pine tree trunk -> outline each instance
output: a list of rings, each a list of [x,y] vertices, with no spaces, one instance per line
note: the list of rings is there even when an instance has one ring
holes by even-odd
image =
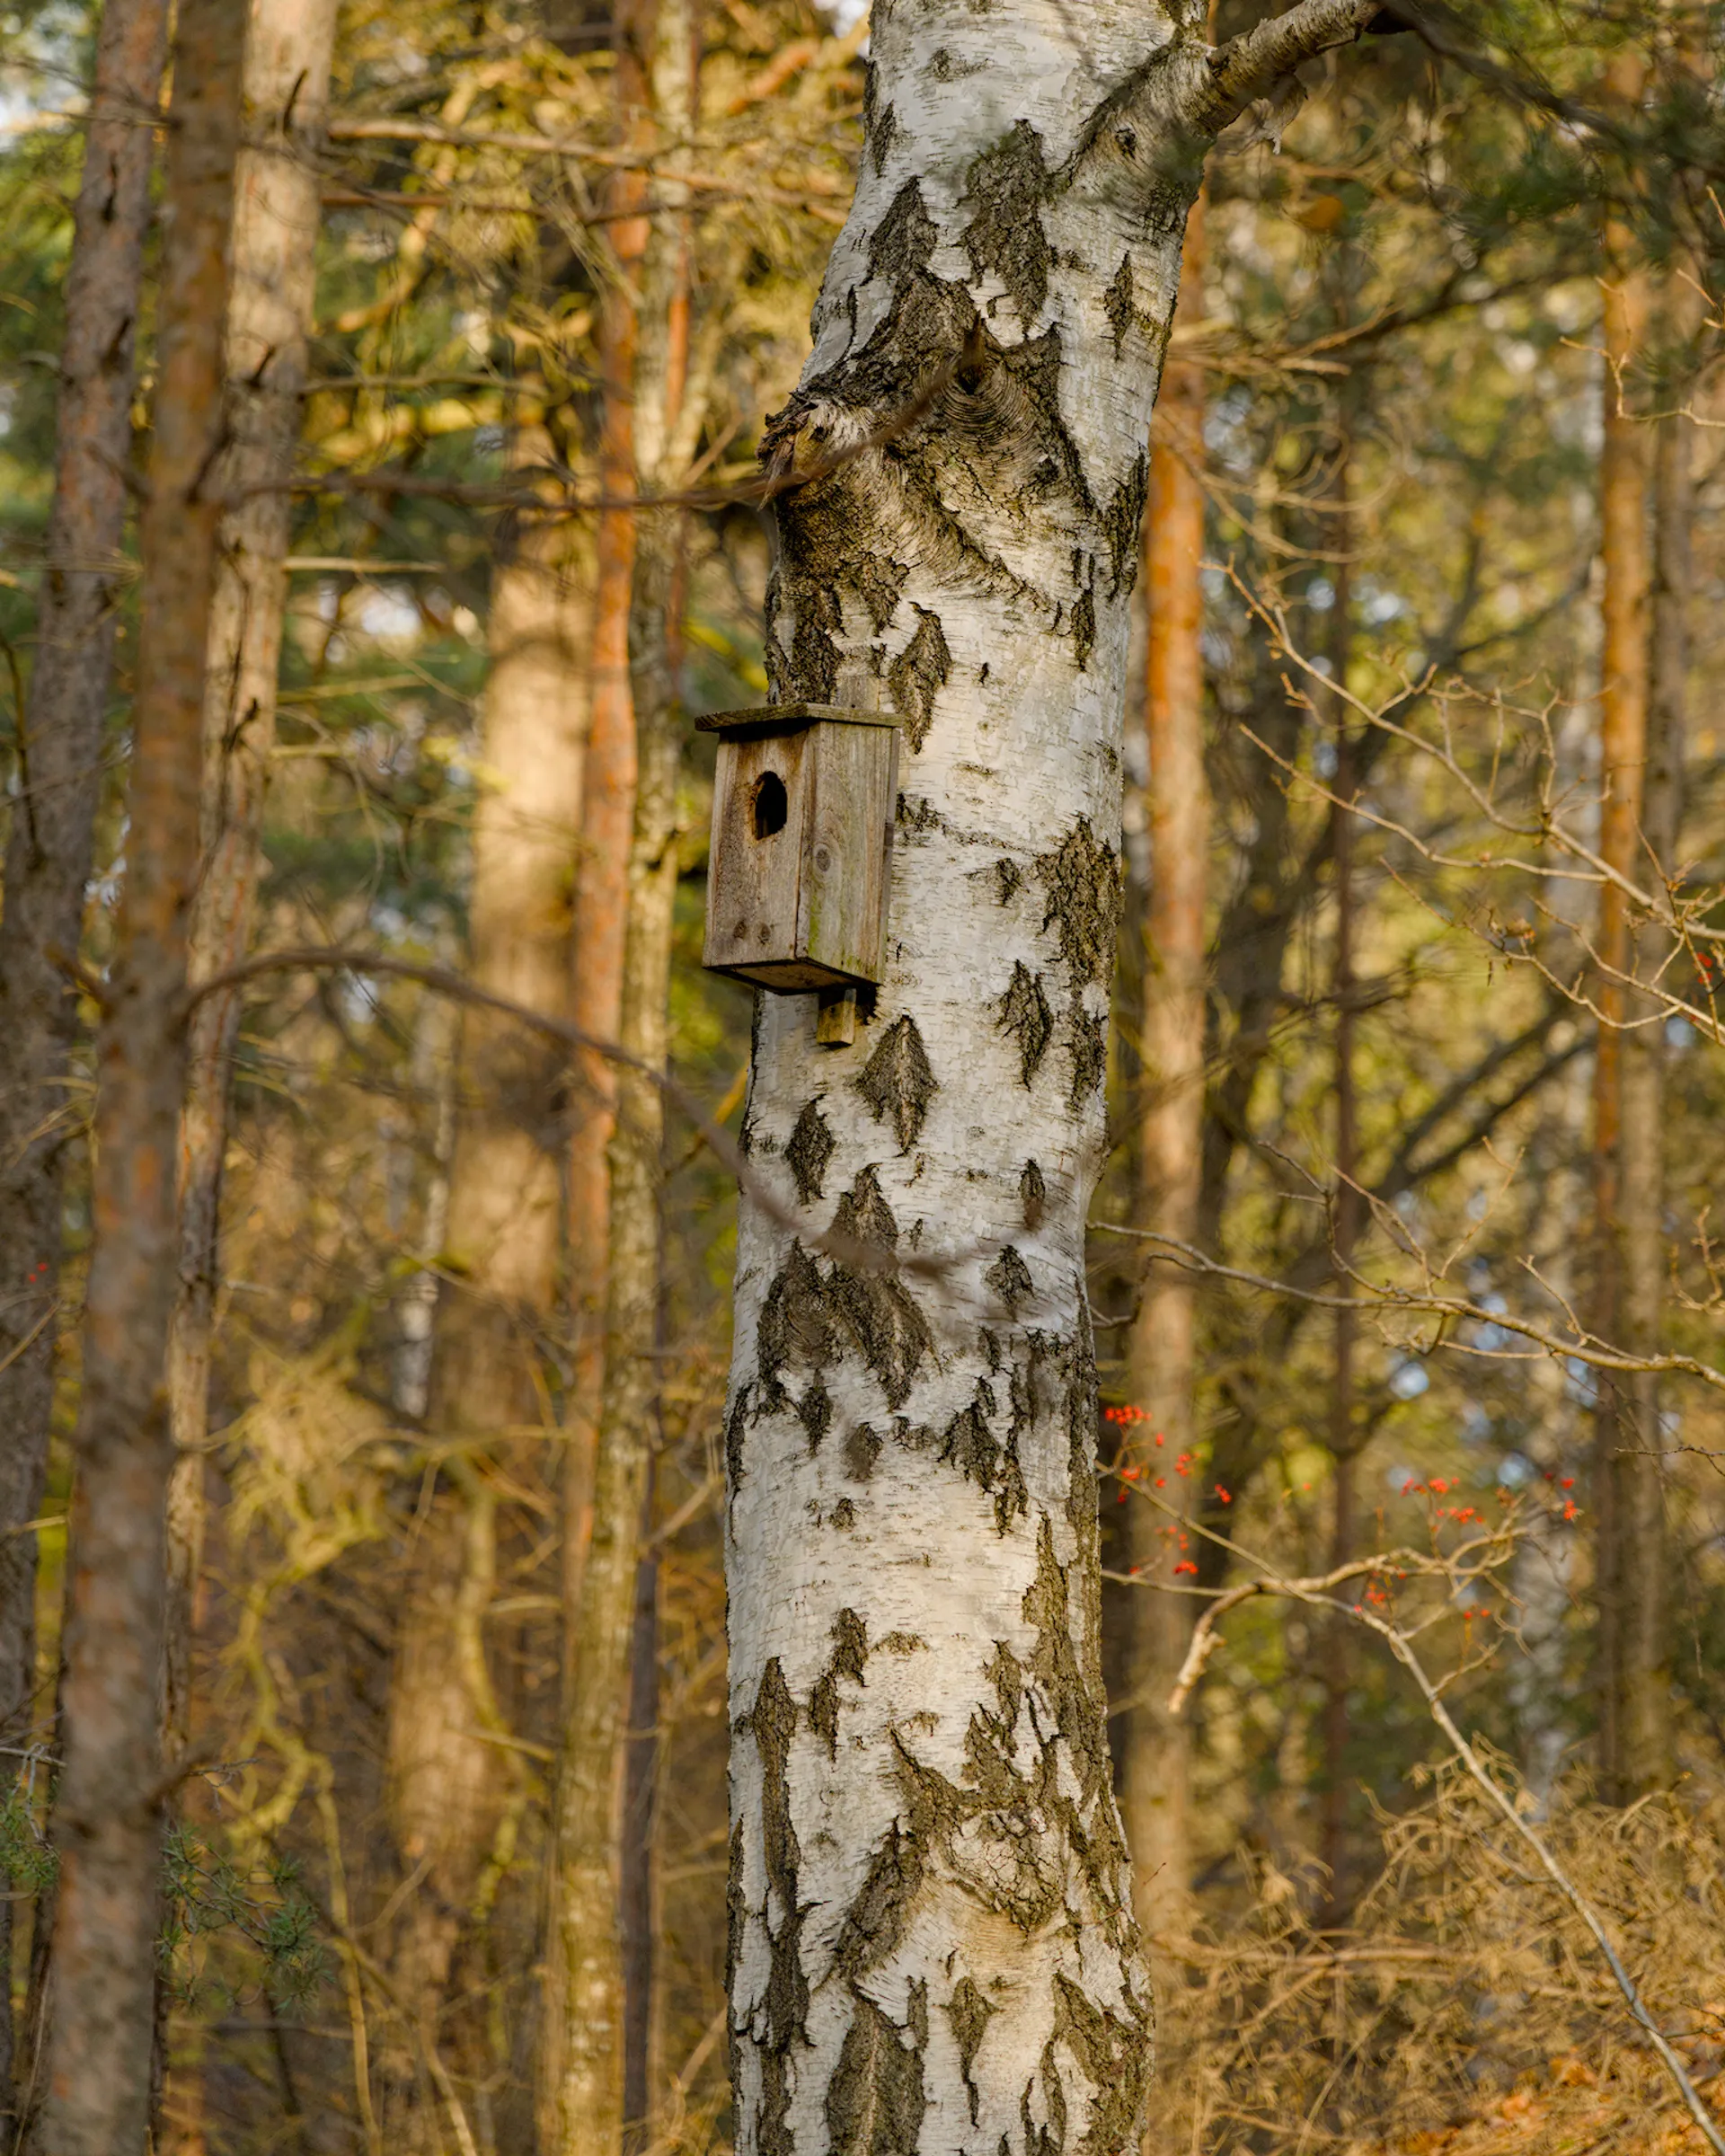
[[[1104,1146],[1102,1078],[1118,906],[1121,713],[1152,405],[1177,290],[1181,234],[1211,134],[1303,52],[1356,35],[1365,7],[1303,4],[1218,53],[1145,0],[1091,0],[1078,31],[1067,0],[880,0],[874,12],[868,137],[853,213],[829,263],[803,381],[765,438],[781,495],[766,651],[774,699],[896,707],[903,725],[887,972],[854,1046],[818,1047],[811,997],[760,997],[745,1144],[774,1206],[746,1196],[739,1233],[735,1356],[726,1429],[732,1749],[731,2039],[739,2156],[1124,2149],[1135,2143],[1151,2065],[1150,2013],[1111,1780],[1100,1670],[1093,1356],[1085,1286],[1085,1214]]]
[[[576,948],[572,1018],[586,1034],[605,1042],[618,1038],[623,995],[628,867],[633,819],[637,748],[628,651],[638,518],[628,504],[637,487],[633,384],[638,332],[636,282],[651,233],[643,174],[624,171],[612,176],[607,229],[615,265],[602,291],[597,342],[603,401],[597,464],[599,493],[615,504],[597,517],[589,729],[584,813],[575,899]],[[615,1092],[613,1069],[600,1055],[578,1055],[568,1176],[576,1364],[569,1397],[562,1592],[567,1621],[579,1608],[591,1525],[602,1390],[608,1264],[608,1151],[615,1127]],[[618,0],[614,21],[617,108],[624,143],[641,146],[646,123],[645,53],[652,34],[655,0]],[[565,1693],[573,1681],[575,1640],[570,1632],[564,1641]]]
[[[53,1947],[55,1998],[39,2146],[49,2156],[129,2156],[147,2137],[163,1798],[159,1715],[166,1592],[164,1513],[172,1458],[164,1369],[175,1268],[174,1167],[184,1074],[188,922],[198,869],[201,718],[220,512],[214,475],[222,423],[222,341],[246,17],[234,0],[181,0],[174,57],[175,106],[168,155],[168,231],[159,306],[154,438],[143,530],[142,629],[135,710],[127,885],[100,1040],[93,1252],[86,1303],[84,1393],[77,1428],[63,1719],[65,1758],[54,1826],[61,1869]]]
[[[1140,1198],[1143,1225],[1190,1245],[1198,1235],[1205,1089],[1207,890],[1209,803],[1204,761],[1201,563],[1206,499],[1194,466],[1203,455],[1204,381],[1200,367],[1172,360],[1163,377],[1152,441],[1144,570],[1148,595],[1146,709],[1151,877],[1146,927]],[[1190,1920],[1190,1722],[1166,1709],[1191,1635],[1191,1604],[1165,1589],[1182,1557],[1160,1510],[1137,1498],[1124,1508],[1128,1566],[1146,1582],[1126,1603],[1125,1699],[1119,1704],[1122,1816],[1132,1858],[1137,1917],[1148,1934]],[[1196,1292],[1190,1270],[1152,1259],[1146,1275],[1128,1356],[1130,1401],[1146,1414],[1134,1459],[1153,1480],[1159,1465],[1191,1452],[1196,1441]],[[1203,197],[1187,221],[1176,326],[1203,318]]]
[[[395,1979],[415,2029],[433,2028],[444,2005],[452,1962],[520,1776],[519,1754],[492,1741],[501,1724],[483,1642],[482,1618],[496,1566],[497,1515],[484,1459],[512,1444],[502,1433],[540,1422],[544,1389],[535,1375],[555,1312],[562,1253],[560,1150],[568,1105],[565,1057],[510,1021],[470,1011],[460,1029],[461,1099],[438,1251],[447,1275],[438,1302],[429,1403],[439,1436],[460,1445],[426,1515],[410,1568],[408,1621],[402,1626],[389,1698],[390,1817],[404,1869],[422,1881],[403,1908]],[[553,508],[519,525],[493,584],[483,722],[488,784],[475,808],[469,913],[471,974],[478,985],[554,1017],[570,1008],[572,881],[582,810],[585,641],[575,597],[581,568],[571,525]],[[553,462],[553,443],[530,407],[524,406],[509,459],[522,478]],[[420,2087],[394,2098],[417,2112],[433,2093]]]
[[[145,119],[158,100],[167,38],[165,0],[110,0],[102,15],[71,256],[65,292],[54,499],[37,611],[35,661],[20,741],[18,793],[11,805],[0,932],[0,1742],[29,1742],[35,1674],[36,1518],[41,1508],[53,1401],[64,1163],[78,1122],[66,1084],[78,1028],[75,991],[58,960],[76,956],[91,869],[104,720],[125,566],[122,552],[138,304],[154,133]],[[14,2053],[10,1989],[0,2003],[0,2132],[10,2137]],[[0,1900],[0,1969],[10,1968],[15,1902]]]
[[[1647,745],[1649,555],[1647,527],[1648,434],[1629,406],[1628,372],[1642,359],[1648,317],[1647,275],[1632,262],[1633,236],[1614,222],[1606,234],[1610,269],[1605,285],[1604,443],[1599,473],[1603,577],[1600,720],[1600,854],[1606,864],[1633,879],[1641,868],[1641,809]],[[1631,1642],[1637,1498],[1632,1409],[1628,1388],[1607,1374],[1599,1374],[1595,1434],[1596,1581],[1600,1772],[1605,1791],[1614,1799],[1629,1796],[1634,1784],[1628,1753],[1630,1719],[1639,1712]],[[1593,1148],[1595,1177],[1593,1331],[1616,1342],[1624,1320],[1623,1077],[1633,941],[1629,912],[1619,888],[1602,883],[1594,944],[1598,964]],[[1638,103],[1643,77],[1640,58],[1628,52],[1614,61],[1607,78],[1612,92],[1627,104]]]
[[[663,1228],[660,1186],[664,1126],[661,1091],[641,1069],[620,1068],[614,1081],[616,1115],[608,1159],[607,1272],[603,1369],[590,1527],[573,1632],[576,1650],[560,1761],[554,1948],[564,1989],[555,2149],[567,2156],[607,2156],[624,2146],[625,2113],[627,1992],[621,1913],[625,1824],[618,1809],[620,1750],[630,1719],[632,1647],[639,1626],[642,1525],[659,1415],[659,1347]],[[676,586],[678,533],[675,517],[643,518],[635,543],[629,640],[630,695],[637,748],[619,1034],[622,1045],[650,1070],[664,1070],[668,1050],[668,1003],[678,856],[677,791],[682,726],[668,653],[668,617]],[[686,367],[686,259],[677,219],[661,215],[641,254],[632,379],[633,450],[642,490],[669,486],[693,447],[693,417],[678,408]],[[688,0],[659,0],[632,28],[657,132],[668,145],[686,143],[692,132],[693,18]],[[655,186],[659,199],[676,208],[673,156]]]
[[[201,872],[190,931],[194,980],[230,968],[246,955],[258,881],[262,808],[274,733],[292,499],[286,487],[297,449],[321,214],[319,163],[335,31],[335,0],[254,0],[246,57],[247,140],[236,171],[232,271],[226,341],[230,440],[221,482],[235,503],[224,518],[211,623],[206,700]],[[180,1281],[170,1345],[170,1404],[177,1460],[169,1507],[170,1603],[164,1734],[172,1754],[190,1741],[190,1614],[202,1555],[204,1451],[217,1283],[217,1231],[232,1051],[240,1017],[241,994],[228,989],[199,1003],[190,1029],[187,1100],[180,1133]]]

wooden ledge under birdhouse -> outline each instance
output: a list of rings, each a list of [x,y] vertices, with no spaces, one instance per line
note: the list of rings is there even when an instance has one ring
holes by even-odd
[[[855,991],[880,982],[885,959],[891,844],[897,791],[898,720],[894,716],[822,704],[801,702],[703,716],[696,726],[720,735],[713,800],[703,963],[708,968],[785,994],[822,993],[821,1038],[836,1043],[854,1037]]]

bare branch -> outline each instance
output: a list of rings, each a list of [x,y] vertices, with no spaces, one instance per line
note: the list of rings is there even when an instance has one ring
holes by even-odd
[[[1344,1579],[1386,1565],[1383,1557],[1344,1568],[1322,1579],[1260,1578],[1218,1599],[1203,1613],[1170,1705],[1177,1712],[1203,1662],[1212,1649],[1214,1622],[1228,1609],[1259,1594],[1277,1595],[1352,1618],[1378,1635],[1410,1674],[1459,1764],[1527,1850],[1592,1937],[1629,2011],[1677,2090],[1687,2111],[1715,2156],[1725,2156],[1725,2139],[1670,2043],[1654,2020],[1594,1906],[1556,1860],[1542,1836],[1491,1774],[1442,1701],[1442,1687],[1425,1669],[1405,1629],[1363,1605],[1338,1602],[1326,1589]]]

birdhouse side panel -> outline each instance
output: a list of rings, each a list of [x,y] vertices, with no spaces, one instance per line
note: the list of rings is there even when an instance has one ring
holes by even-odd
[[[756,978],[755,968],[793,966],[802,956],[799,944],[800,891],[809,803],[809,733],[804,732],[721,738],[717,752],[710,847],[704,965]]]
[[[811,728],[809,806],[800,897],[801,913],[799,942],[808,959],[845,980],[879,983],[884,969],[892,824],[895,802],[898,732],[891,727],[836,722]]]

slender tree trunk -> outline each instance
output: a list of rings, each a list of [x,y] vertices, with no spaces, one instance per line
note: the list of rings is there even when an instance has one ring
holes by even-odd
[[[628,870],[637,773],[637,748],[630,672],[629,632],[637,541],[636,513],[622,505],[602,511],[597,521],[591,668],[591,719],[575,911],[577,941],[572,1017],[584,1032],[605,1041],[618,1038],[623,993]],[[572,1682],[577,1642],[572,1633],[591,1529],[597,1427],[603,1385],[608,1253],[608,1149],[615,1125],[615,1091],[612,1069],[601,1056],[577,1055],[567,1199],[572,1229],[571,1287],[576,1332],[575,1369],[569,1397],[562,1592],[567,1621],[564,1651],[565,1692]],[[617,172],[608,190],[614,267],[602,295],[597,343],[603,399],[597,481],[601,495],[625,505],[637,489],[633,381],[638,330],[636,283],[650,234],[645,177],[640,172]],[[646,123],[645,41],[651,37],[654,0],[620,0],[615,17],[616,100],[623,141],[640,146]]]
[[[575,1613],[575,1656],[560,1762],[555,1945],[565,1990],[555,2148],[566,2156],[606,2156],[623,2146],[626,2122],[627,1989],[619,1900],[626,1872],[618,1797],[620,1746],[629,1718],[632,1639],[639,1637],[642,1525],[659,1409],[659,1343],[663,1224],[659,1207],[664,1115],[659,1088],[632,1067],[615,1076],[616,1118],[608,1158],[608,1267],[602,1390],[588,1545]],[[625,951],[618,1027],[621,1044],[653,1071],[666,1067],[672,928],[678,864],[677,785],[682,721],[668,660],[668,622],[679,544],[674,518],[644,519],[636,541],[630,627],[630,695],[637,748],[632,835],[627,862]],[[686,264],[677,219],[661,216],[642,252],[632,387],[634,486],[662,488],[687,460],[697,415],[678,409],[686,367]],[[629,25],[658,133],[668,146],[692,134],[693,14],[687,0],[659,0]],[[655,191],[675,209],[674,156]],[[650,1850],[636,1845],[641,1872],[650,1871]]]
[[[257,883],[262,808],[274,732],[292,499],[287,489],[297,445],[321,212],[318,156],[327,110],[336,0],[253,0],[244,76],[248,136],[236,169],[233,261],[226,338],[230,441],[222,483],[235,503],[224,518],[208,659],[200,877],[190,930],[192,977],[204,978],[237,964],[248,949]],[[203,1546],[203,1474],[217,1277],[217,1230],[232,1056],[242,998],[233,988],[200,1002],[190,1028],[188,1091],[180,1141],[180,1270],[170,1349],[170,1404],[177,1460],[169,1507],[170,1603],[164,1733],[171,1755],[190,1739],[190,1615]]]
[[[623,2110],[625,2150],[637,2151],[651,2145],[655,2078],[655,1985],[659,1904],[657,1852],[659,1685],[659,1563],[657,1552],[649,1546],[638,1560],[630,1659],[630,1694],[624,1774],[619,1924],[624,1990],[624,2041]],[[650,1459],[641,1526],[644,1537],[652,1533],[654,1474]]]
[[[1204,381],[1200,367],[1172,360],[1165,372],[1152,438],[1144,567],[1148,605],[1146,696],[1152,870],[1145,934],[1140,1203],[1144,1225],[1188,1244],[1197,1237],[1205,1097],[1206,913],[1209,803],[1204,761],[1204,673],[1201,646],[1205,496],[1194,466],[1203,455]],[[1191,1724],[1166,1708],[1191,1634],[1190,1604],[1165,1589],[1181,1558],[1163,1514],[1140,1499],[1126,1507],[1128,1565],[1146,1583],[1128,1598],[1120,1743],[1122,1816],[1132,1857],[1136,1914],[1147,1933],[1177,1927],[1190,1918]],[[1176,1264],[1151,1262],[1128,1351],[1130,1393],[1151,1439],[1134,1450],[1146,1472],[1195,1449],[1196,1297],[1192,1274]],[[1204,310],[1204,201],[1201,195],[1187,222],[1176,327],[1201,320]]]
[[[1613,1468],[1613,1521],[1617,1546],[1614,1609],[1618,1703],[1613,1717],[1617,1783],[1624,1797],[1638,1796],[1668,1781],[1673,1770],[1668,1545],[1664,1518],[1665,1441],[1657,1375],[1642,1371],[1618,1381],[1614,1401],[1618,1450]],[[1682,808],[1694,500],[1692,422],[1679,414],[1661,420],[1655,434],[1648,734],[1636,872],[1655,880],[1676,876]],[[1619,1338],[1630,1351],[1651,1356],[1659,1351],[1668,1242],[1664,1227],[1664,1030],[1654,999],[1637,995],[1631,1010],[1641,1021],[1622,1036],[1618,1212],[1623,1241]],[[1659,974],[1668,956],[1669,938],[1650,925],[1636,938],[1637,973],[1644,978]],[[1690,328],[1689,288],[1674,279],[1666,302],[1669,327],[1680,333]]]
[[[1606,233],[1605,435],[1599,477],[1603,573],[1600,733],[1600,853],[1606,864],[1632,878],[1641,870],[1641,808],[1647,744],[1649,554],[1647,526],[1648,429],[1628,410],[1628,373],[1643,357],[1648,315],[1647,275],[1633,262],[1634,236],[1614,221]],[[1600,1771],[1608,1795],[1625,1797],[1633,1787],[1625,1719],[1636,1713],[1628,1604],[1635,1595],[1632,1525],[1623,1514],[1635,1476],[1628,1391],[1602,1373],[1596,1418],[1595,1489]],[[1601,884],[1596,935],[1598,1019],[1594,1104],[1595,1231],[1594,1330],[1607,1339],[1617,1339],[1624,1317],[1623,1070],[1633,942],[1627,906],[1615,885]],[[1614,93],[1628,106],[1639,102],[1643,76],[1640,57],[1628,52],[1614,61],[1607,80]]]
[[[164,1515],[172,1458],[164,1369],[175,1267],[174,1164],[183,1088],[189,916],[198,867],[201,714],[220,508],[214,480],[222,429],[222,343],[246,16],[234,0],[181,0],[174,61],[176,95],[168,159],[169,225],[161,289],[154,439],[143,530],[142,632],[136,701],[127,884],[100,1043],[94,1249],[86,1302],[84,1388],[77,1430],[63,1723],[65,1759],[54,1828],[61,1870],[53,1947],[56,1991],[40,2144],[49,2156],[122,2156],[143,2148],[147,2134],[163,1789],[159,1703],[166,1597]]]
[[[395,1982],[416,2028],[435,2027],[463,1929],[491,1874],[488,1860],[519,1786],[519,1755],[492,1740],[503,1731],[482,1631],[496,1563],[497,1515],[485,1463],[514,1443],[503,1433],[545,1421],[538,1370],[555,1312],[562,1250],[560,1153],[568,1105],[566,1060],[509,1022],[468,1012],[461,1028],[461,1100],[438,1252],[447,1276],[438,1310],[429,1406],[440,1436],[460,1447],[425,1514],[413,1557],[389,1705],[390,1817],[404,1867],[422,1880],[403,1908]],[[572,880],[581,818],[584,642],[574,597],[580,565],[571,526],[551,508],[519,526],[493,586],[484,722],[488,786],[475,810],[470,904],[471,969],[478,985],[553,1016],[570,1007]],[[526,402],[510,459],[523,477],[552,462],[552,442]],[[423,2112],[435,2096],[415,2083],[394,2099]]]
[[[1355,1011],[1357,921],[1353,815],[1340,806],[1332,811],[1336,933],[1333,970],[1335,1103],[1334,1204],[1331,1228],[1339,1285],[1343,1289],[1360,1230]],[[1332,1926],[1343,1922],[1350,1901],[1347,1871],[1349,1816],[1347,1763],[1354,1642],[1349,1621],[1337,1617],[1324,1633],[1323,1760],[1319,1851],[1327,1874],[1326,1919]],[[1356,1547],[1359,1436],[1356,1426],[1356,1313],[1345,1307],[1335,1312],[1330,1433],[1333,1480],[1330,1566],[1347,1563]],[[1338,480],[1331,658],[1336,682],[1345,687],[1352,645],[1350,552],[1355,539],[1349,517],[1351,426],[1345,419]],[[1352,802],[1357,786],[1351,713],[1344,700],[1337,696],[1335,794],[1338,803]]]
[[[1181,233],[1211,132],[1302,51],[1355,35],[1364,8],[1303,5],[1211,57],[1195,26],[1140,0],[1091,0],[1079,28],[1067,0],[880,0],[873,15],[870,130],[853,212],[828,265],[803,381],[765,439],[781,494],[766,650],[774,698],[871,707],[884,689],[904,724],[887,968],[872,1019],[849,1047],[817,1045],[812,997],[760,997],[745,1143],[774,1206],[744,1196],[726,1436],[732,1752],[731,2020],[739,2156],[1126,2149],[1136,2143],[1151,2063],[1150,2014],[1113,1792],[1100,1673],[1094,1369],[1085,1286],[1084,1221],[1103,1148],[1107,1007],[1118,915],[1120,726],[1151,411],[1177,287]]]
[[[18,793],[11,808],[0,929],[0,1742],[28,1742],[35,1674],[36,1538],[27,1526],[41,1511],[53,1400],[65,1154],[79,1127],[66,1083],[78,1029],[75,990],[58,961],[76,955],[92,862],[102,734],[120,592],[137,319],[156,106],[166,46],[165,0],[111,0],[102,14],[65,305],[57,433],[56,485],[38,606],[35,662],[20,740]],[[0,2134],[13,2134],[13,2034],[10,1990],[0,2002]],[[0,1969],[9,1969],[15,1902],[0,1901]]]

